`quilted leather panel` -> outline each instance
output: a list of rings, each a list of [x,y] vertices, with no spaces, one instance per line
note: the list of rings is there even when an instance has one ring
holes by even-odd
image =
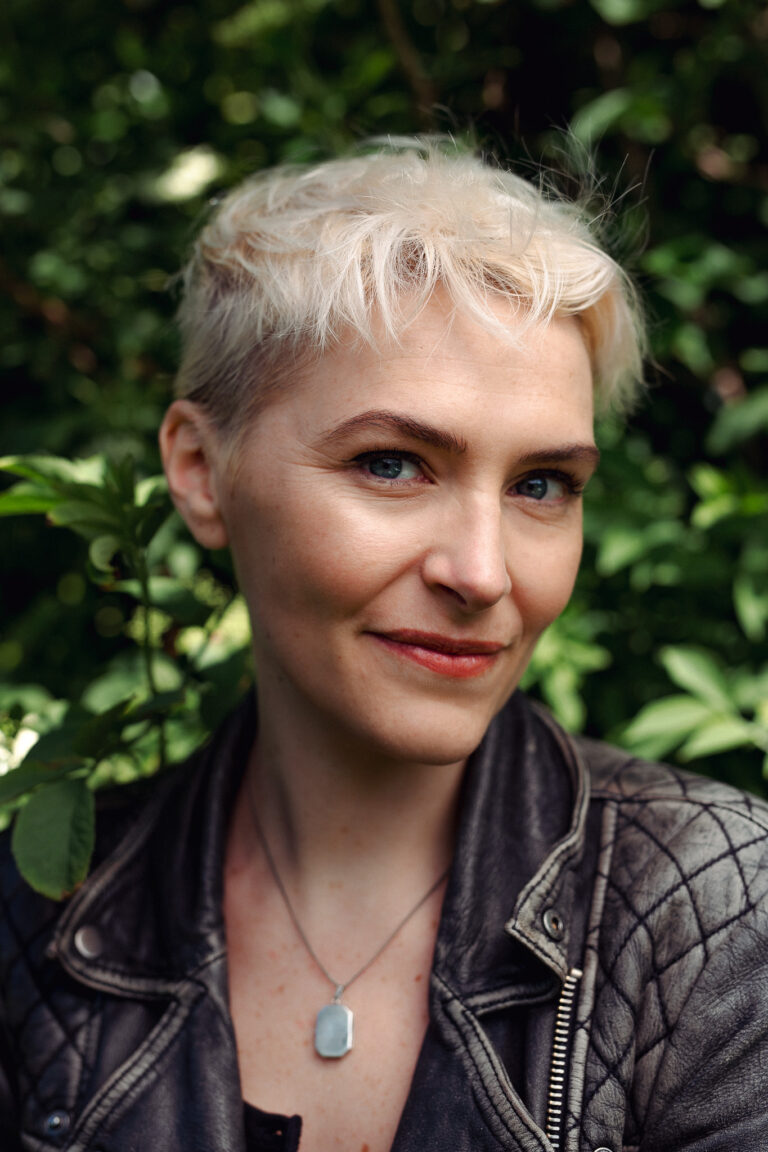
[[[93,1048],[95,1022],[98,1014],[97,997],[86,995],[64,978],[57,962],[45,956],[54,924],[61,910],[59,905],[33,896],[20,879],[4,895],[0,925],[0,985],[8,1014],[8,1033],[12,1040],[11,1054],[24,1100],[23,1128],[41,1137],[45,1136],[45,1118],[55,1110],[71,1111],[77,1106],[85,1062]],[[7,865],[6,875],[13,866]]]
[[[734,1088],[734,1107],[707,1107],[715,1095],[722,1102],[722,1090],[715,1092],[715,1079],[737,1066],[745,1078],[764,1058],[738,1061],[735,1048],[744,1046],[737,1005],[726,1014],[722,1009],[734,991],[755,1001],[747,1015],[752,1054],[768,1048],[768,937],[766,933],[768,874],[768,820],[764,805],[711,781],[701,780],[664,766],[629,763],[619,772],[614,761],[607,776],[596,775],[594,794],[614,810],[612,842],[605,844],[601,864],[606,883],[600,935],[590,946],[596,971],[594,1002],[580,1004],[577,1030],[586,1041],[585,1087],[580,1112],[572,1108],[567,1131],[579,1134],[578,1147],[642,1148],[646,1152],[668,1152],[672,1132],[677,1131],[675,1148],[738,1148],[735,1132],[753,1124],[752,1112],[764,1093],[756,1086],[749,1103],[745,1080]],[[723,1017],[721,1029],[712,1022],[718,1009]]]

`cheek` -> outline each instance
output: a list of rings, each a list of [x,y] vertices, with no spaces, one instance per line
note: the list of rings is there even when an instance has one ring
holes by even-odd
[[[365,607],[402,570],[408,546],[401,533],[394,537],[357,507],[318,507],[302,500],[289,503],[259,505],[252,501],[248,508],[238,509],[236,524],[249,527],[232,534],[232,550],[239,582],[248,603],[255,628],[273,632],[278,620],[292,621],[296,632],[307,623],[346,616]]]
[[[521,561],[515,574],[514,585],[514,594],[518,607],[530,631],[540,633],[564,610],[570,599],[578,571],[582,549],[581,531],[559,541],[544,554],[536,552]]]

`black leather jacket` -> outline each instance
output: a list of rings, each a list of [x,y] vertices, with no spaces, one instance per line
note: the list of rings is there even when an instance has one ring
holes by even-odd
[[[500,1149],[577,1152],[763,1152],[768,1146],[768,931],[766,920],[768,808],[719,784],[634,760],[603,745],[571,738],[518,694],[495,721],[467,769],[456,855],[444,904],[432,972],[429,1026],[393,1148],[397,1152],[496,1152]],[[243,1152],[243,1114],[235,1045],[228,1007],[221,864],[227,821],[254,731],[253,709],[245,708],[187,765],[154,784],[149,802],[102,813],[100,865],[64,908],[33,894],[19,879],[5,845],[2,864],[0,1149],[83,1152]]]

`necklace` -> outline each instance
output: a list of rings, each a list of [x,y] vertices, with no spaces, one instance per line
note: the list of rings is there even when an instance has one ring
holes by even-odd
[[[307,952],[319,970],[335,989],[332,1000],[317,1012],[314,1041],[316,1053],[324,1058],[341,1058],[352,1049],[354,1017],[350,1008],[342,1002],[342,997],[347,988],[372,966],[404,927],[446,879],[449,869],[445,870],[401,920],[368,960],[350,977],[344,982],[337,981],[327,970],[314,951],[300,923],[279,873],[261,825],[256,814],[255,804],[251,795],[251,812],[255,829],[276,886],[292,922]]]

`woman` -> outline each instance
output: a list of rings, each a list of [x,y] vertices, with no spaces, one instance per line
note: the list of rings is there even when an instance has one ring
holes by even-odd
[[[7,883],[5,1123],[27,1149],[264,1151],[268,1149],[475,1152],[500,1149],[698,1152],[766,1147],[766,808],[730,790],[568,735],[515,690],[538,637],[569,600],[581,553],[581,494],[597,464],[592,401],[626,403],[640,372],[640,326],[632,290],[575,209],[484,163],[429,144],[263,175],[231,193],[203,231],[187,274],[179,390],[160,431],[164,461],[174,501],[201,545],[230,548],[252,621],[258,690],[208,746],[133,810],[104,815],[99,867],[64,910]]]

